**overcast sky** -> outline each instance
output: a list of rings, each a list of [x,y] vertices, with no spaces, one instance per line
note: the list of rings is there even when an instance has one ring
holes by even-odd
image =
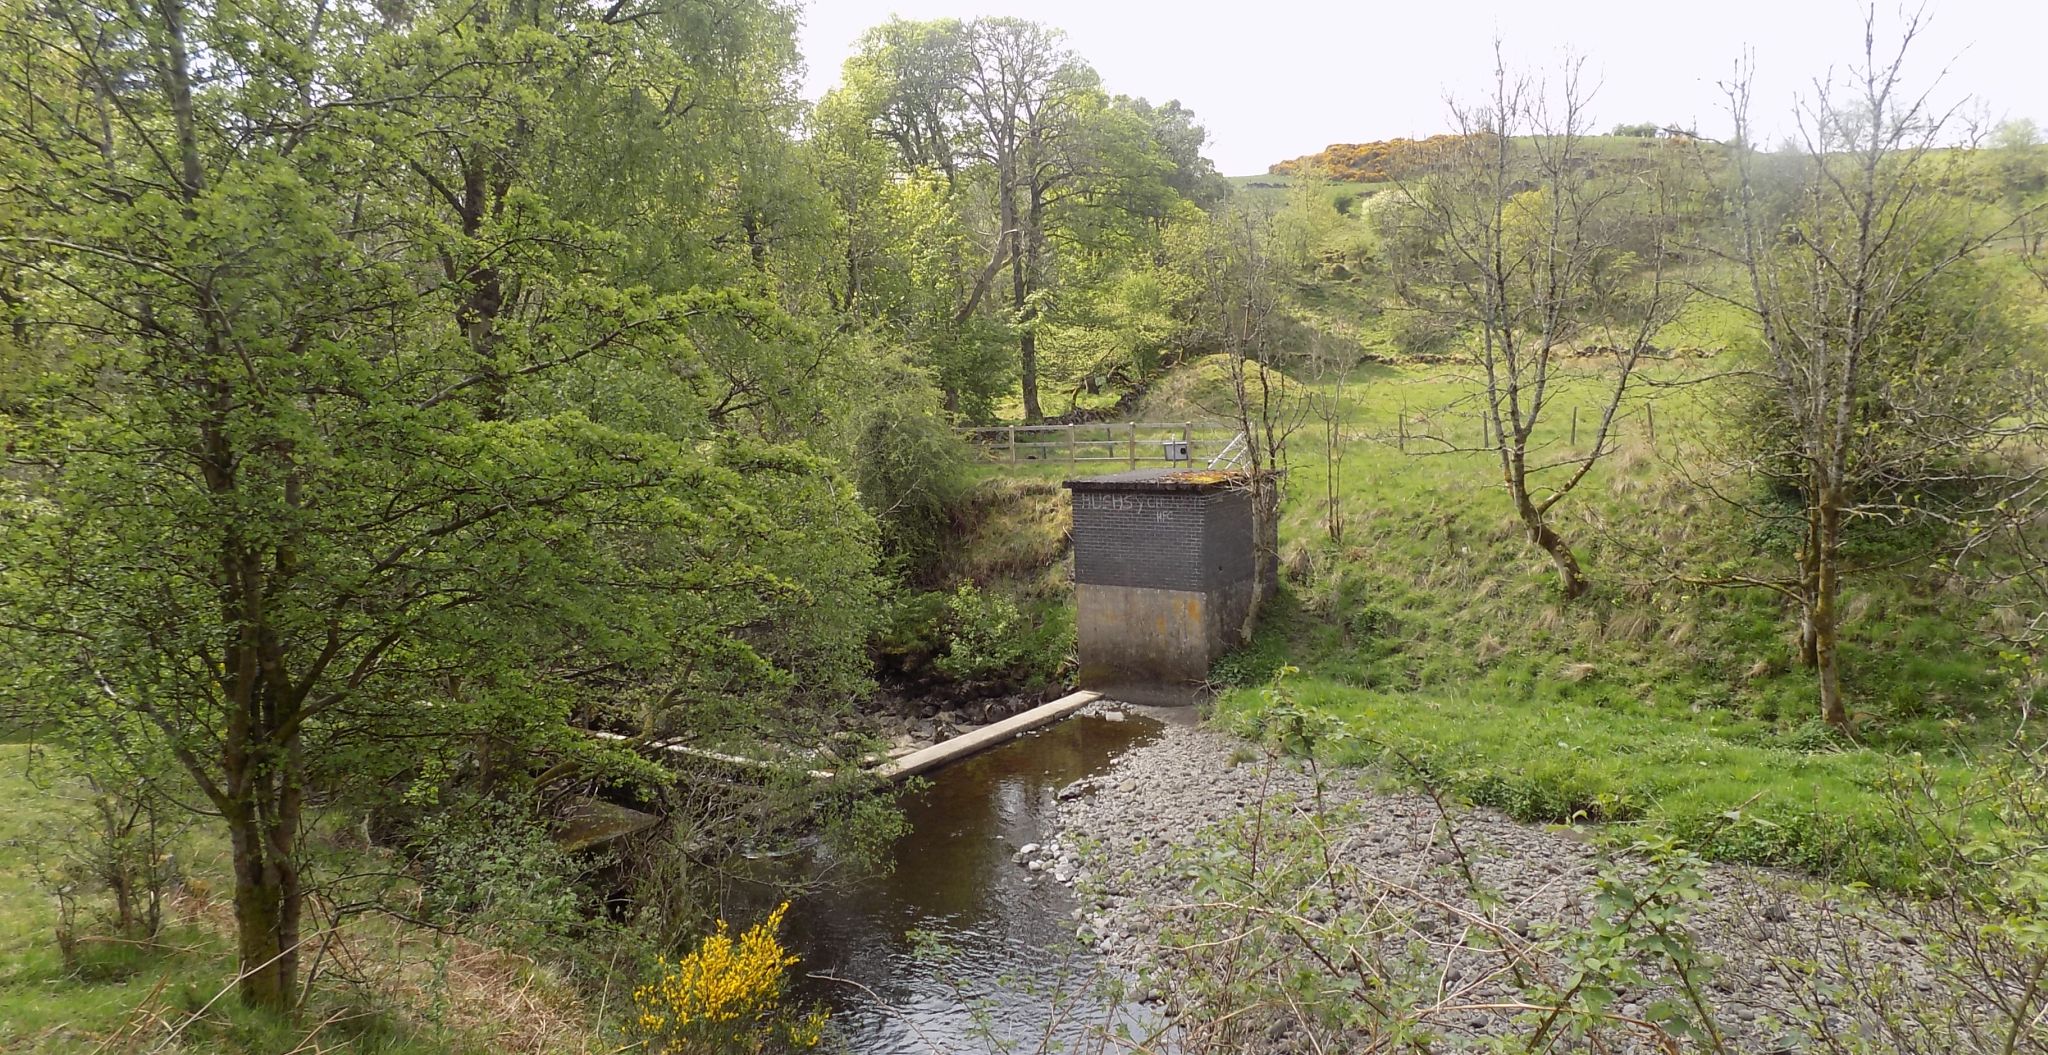
[[[1328,143],[1422,136],[1446,130],[1445,96],[1474,94],[1487,75],[1489,40],[1498,33],[1513,64],[1554,67],[1566,48],[1582,53],[1600,88],[1593,107],[1601,129],[1620,122],[1658,121],[1694,125],[1710,136],[1726,130],[1716,86],[1746,46],[1756,51],[1759,126],[1786,132],[1793,94],[1860,50],[1861,4],[1855,0],[1707,0],[1682,4],[1613,0],[1416,0],[1313,3],[1282,0],[805,0],[806,95],[815,99],[838,83],[841,64],[864,29],[897,14],[910,19],[1014,14],[1060,28],[1113,92],[1181,102],[1195,111],[1210,132],[1209,154],[1227,175],[1262,172],[1271,162],[1318,150]],[[1928,0],[1929,26],[1913,52],[1912,68],[1923,85],[1947,68],[1938,94],[1951,102],[1969,95],[1988,118],[2031,117],[2048,127],[2048,0]],[[1879,0],[1881,13],[1896,12],[1891,0]]]

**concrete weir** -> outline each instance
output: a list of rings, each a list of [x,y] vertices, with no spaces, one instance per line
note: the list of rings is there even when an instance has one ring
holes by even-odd
[[[912,753],[881,767],[877,772],[885,780],[894,781],[913,776],[1000,744],[1014,737],[1072,714],[1101,698],[1101,693],[1083,690]]]

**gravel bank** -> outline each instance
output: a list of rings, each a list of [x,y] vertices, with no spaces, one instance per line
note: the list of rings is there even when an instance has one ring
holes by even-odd
[[[1329,774],[1327,802],[1360,809],[1363,821],[1346,828],[1337,845],[1342,860],[1368,876],[1372,895],[1412,922],[1413,938],[1441,985],[1443,1011],[1429,1014],[1429,1025],[1453,1043],[1527,1031],[1508,1011],[1471,1007],[1528,998],[1507,979],[1500,952],[1473,947],[1474,934],[1489,928],[1504,942],[1581,931],[1590,915],[1598,866],[1596,849],[1578,832],[1520,824],[1489,810],[1458,810],[1453,822],[1460,852],[1452,849],[1436,804],[1423,794],[1376,792],[1352,772]],[[1083,904],[1076,914],[1081,933],[1118,966],[1142,973],[1158,965],[1156,936],[1193,897],[1183,852],[1219,842],[1219,829],[1259,801],[1305,800],[1314,783],[1297,765],[1249,760],[1244,742],[1204,728],[1172,723],[1157,741],[1123,755],[1111,770],[1060,792],[1058,837],[1017,855],[1017,864],[1074,887]],[[1814,896],[1790,877],[1750,869],[1710,868],[1692,929],[1700,946],[1719,961],[1705,994],[1733,1051],[1807,1051],[1812,1032],[1850,1029],[1861,1016],[1850,999],[1810,983],[1792,984],[1800,958],[1844,965],[1821,976],[1847,971],[1892,973],[1905,996],[1933,994],[1937,984],[1916,937],[1847,920],[1837,902]],[[1674,995],[1652,971],[1650,983],[1620,994],[1613,1010],[1630,1017],[1649,1016],[1656,1000]],[[1274,1051],[1305,1047],[1282,1022],[1274,1024]],[[1482,906],[1461,874],[1468,864],[1480,888],[1497,894],[1497,902]],[[1621,1050],[1653,1050],[1624,1042]]]

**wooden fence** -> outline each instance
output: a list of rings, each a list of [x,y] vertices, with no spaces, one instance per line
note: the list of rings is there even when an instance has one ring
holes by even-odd
[[[1098,422],[1078,424],[972,427],[959,430],[989,461],[1006,464],[1041,464],[1123,463],[1128,469],[1147,465],[1204,466],[1226,448],[1238,430],[1233,426],[1210,422]]]

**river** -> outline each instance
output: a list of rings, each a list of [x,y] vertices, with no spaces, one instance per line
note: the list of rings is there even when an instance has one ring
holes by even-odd
[[[1067,719],[929,774],[927,788],[904,794],[902,805],[911,829],[892,848],[893,869],[887,875],[835,878],[828,861],[810,860],[797,865],[825,878],[793,903],[785,923],[784,941],[802,960],[798,997],[828,1004],[838,1036],[855,1055],[925,1055],[960,1052],[1065,1050],[1085,1027],[1104,1018],[1100,1000],[1089,1012],[1055,1007],[1055,995],[1085,989],[1096,963],[1075,941],[1074,896],[1045,873],[1030,872],[1013,859],[1021,846],[1046,840],[1054,824],[1055,793],[1062,787],[1103,770],[1121,752],[1156,738],[1161,726],[1151,718],[1133,713],[1120,722],[1086,714]]]

